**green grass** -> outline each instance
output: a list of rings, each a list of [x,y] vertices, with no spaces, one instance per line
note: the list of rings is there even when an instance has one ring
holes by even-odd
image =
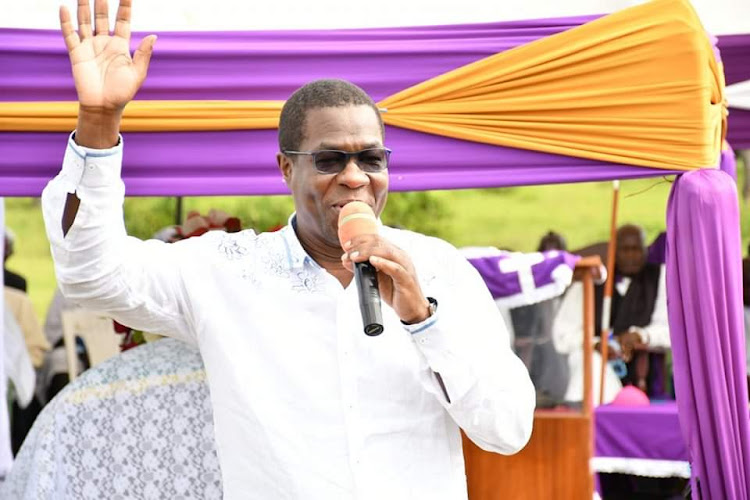
[[[389,223],[400,222],[406,226],[443,237],[457,246],[488,245],[523,251],[534,251],[541,236],[549,230],[558,231],[566,237],[571,249],[608,238],[613,185],[609,182],[593,183],[511,188],[435,192],[428,197],[414,193],[392,195],[384,220]],[[16,232],[16,253],[8,262],[9,268],[27,277],[30,294],[39,318],[43,320],[55,288],[55,279],[38,200],[27,198],[7,198],[6,203],[6,224]],[[619,223],[634,222],[644,226],[650,240],[666,227],[666,204],[671,184],[663,179],[658,178],[622,182]],[[284,223],[292,208],[290,197],[204,197],[184,199],[184,211],[195,210],[205,213],[211,208],[222,209],[241,218],[245,227],[253,227],[263,230],[277,223]],[[126,201],[126,221],[130,233],[146,238],[161,227],[173,223],[175,216],[175,198],[131,198]],[[750,214],[742,205],[742,232],[745,246],[750,236]],[[415,213],[414,206],[425,208]]]

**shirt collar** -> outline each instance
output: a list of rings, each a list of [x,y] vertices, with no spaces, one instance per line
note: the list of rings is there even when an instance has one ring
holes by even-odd
[[[296,212],[293,212],[288,219],[287,225],[280,230],[286,249],[289,268],[294,269],[303,268],[306,262],[308,262],[315,267],[321,268],[307,253],[302,246],[294,228],[296,217]],[[384,226],[378,217],[377,222],[382,235]]]
[[[302,269],[307,261],[313,265],[319,267],[317,263],[306,253],[299,240],[294,229],[294,225],[296,216],[296,211],[289,216],[288,224],[280,230],[285,246],[287,255],[288,263],[290,269]]]

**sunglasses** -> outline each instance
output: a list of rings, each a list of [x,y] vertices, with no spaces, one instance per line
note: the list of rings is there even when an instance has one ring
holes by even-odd
[[[352,159],[364,173],[379,173],[385,171],[388,167],[389,158],[392,151],[388,148],[380,147],[378,148],[370,148],[354,152],[349,152],[337,150],[297,151],[286,150],[282,152],[287,155],[303,155],[312,156],[316,171],[320,174],[326,175],[337,174],[343,171]]]

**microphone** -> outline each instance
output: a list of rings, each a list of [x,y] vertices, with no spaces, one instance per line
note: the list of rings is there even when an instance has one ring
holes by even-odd
[[[377,270],[368,262],[354,263],[355,282],[357,287],[360,307],[364,328],[364,333],[369,336],[377,336],[383,332],[383,326],[380,295],[378,287]],[[354,201],[343,206],[339,214],[338,231],[339,239],[343,249],[344,243],[359,235],[366,234],[377,234],[377,220],[371,208],[366,203]]]

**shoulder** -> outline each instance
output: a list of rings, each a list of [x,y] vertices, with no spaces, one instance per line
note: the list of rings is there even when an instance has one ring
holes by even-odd
[[[479,274],[464,256],[450,243],[439,238],[425,235],[413,231],[396,229],[384,227],[380,234],[406,252],[410,257],[422,281],[430,282],[436,279],[440,281],[453,282],[464,280],[470,275],[480,280]]]
[[[430,252],[437,256],[442,256],[461,257],[461,255],[455,247],[446,241],[436,237],[426,235],[409,230],[399,229],[384,226],[381,231],[381,235],[401,248],[409,253],[413,253]]]

